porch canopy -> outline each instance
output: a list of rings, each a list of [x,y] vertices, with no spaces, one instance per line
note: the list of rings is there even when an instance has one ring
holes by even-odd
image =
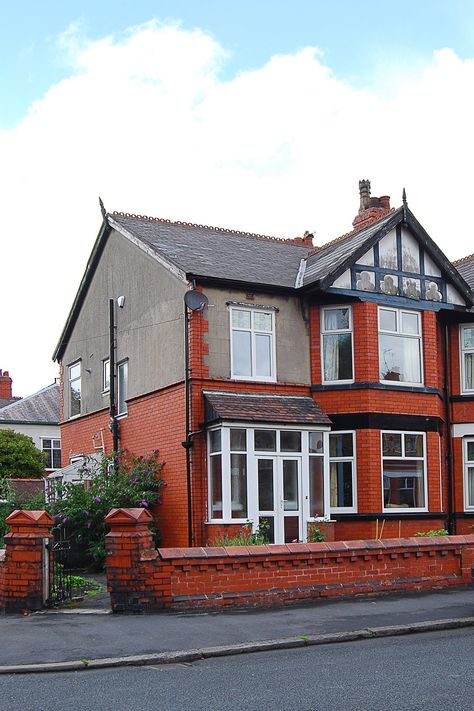
[[[256,393],[213,391],[204,391],[205,403],[205,425],[222,421],[272,423],[285,425],[330,426],[332,422],[316,402],[311,397]]]

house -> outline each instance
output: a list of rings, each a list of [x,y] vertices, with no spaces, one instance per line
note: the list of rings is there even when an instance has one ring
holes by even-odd
[[[474,524],[474,373],[473,256],[453,266],[417,220],[405,201],[395,210],[387,197],[371,197],[369,180],[359,181],[359,209],[350,232],[322,246],[313,246],[312,234],[290,240],[124,213],[106,214],[54,356],[61,366],[63,465],[100,447],[109,453],[120,446],[138,454],[160,449],[167,486],[159,512],[164,545],[202,545],[251,522],[254,529],[264,522],[272,542],[307,541],[309,526],[325,515],[334,520],[337,540],[397,536],[446,526],[462,533]]]
[[[30,437],[37,448],[45,452],[47,460],[45,474],[50,474],[61,467],[61,439],[59,423],[60,417],[60,406],[59,399],[60,389],[58,384],[54,383],[25,398],[12,397],[12,380],[7,371],[0,371],[0,403],[5,402],[4,406],[0,408],[0,429],[10,429]]]

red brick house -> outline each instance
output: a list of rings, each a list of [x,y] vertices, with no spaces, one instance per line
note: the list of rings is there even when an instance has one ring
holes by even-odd
[[[254,528],[265,518],[275,543],[306,539],[309,524],[325,514],[335,521],[336,539],[397,536],[445,526],[456,532],[470,531],[474,520],[474,288],[474,256],[453,265],[426,233],[405,202],[395,211],[386,197],[371,198],[369,181],[360,181],[360,207],[351,232],[323,246],[313,247],[312,236],[283,240],[228,230],[121,213],[106,214],[82,281],[54,355],[62,367],[62,465],[99,447],[112,452],[114,435],[120,446],[137,453],[159,449],[166,464],[164,475],[168,485],[159,512],[164,545],[200,545],[251,521]],[[117,406],[109,411],[111,382]]]

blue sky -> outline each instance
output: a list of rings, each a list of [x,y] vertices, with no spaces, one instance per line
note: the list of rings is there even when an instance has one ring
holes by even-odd
[[[451,260],[474,252],[471,222],[474,106],[474,2],[463,0],[401,0],[366,4],[353,0],[314,1],[136,0],[55,0],[0,0],[0,197],[2,208],[2,273],[0,293],[4,339],[0,345],[0,367],[13,375],[15,395],[28,395],[50,383],[59,371],[51,359],[100,226],[99,194],[109,211],[117,210],[288,237],[314,232],[316,245],[349,231],[358,206],[358,179],[370,178],[374,195],[391,195],[394,207],[400,205],[403,186],[415,215]]]
[[[316,46],[322,50],[325,61],[336,75],[344,78],[356,87],[380,82],[380,62],[415,65],[428,61],[433,50],[449,46],[462,58],[472,56],[474,47],[474,4],[469,0],[406,0],[365,3],[354,0],[240,0],[231,2],[227,0],[97,0],[16,0],[0,0],[0,126],[7,129],[19,120],[33,100],[40,98],[50,85],[67,76],[70,69],[57,53],[57,37],[72,23],[78,23],[86,35],[93,40],[111,33],[115,34],[155,18],[180,21],[185,29],[199,27],[211,33],[229,53],[222,67],[222,78],[228,78],[239,72],[261,66],[274,54],[294,52],[305,46]]]

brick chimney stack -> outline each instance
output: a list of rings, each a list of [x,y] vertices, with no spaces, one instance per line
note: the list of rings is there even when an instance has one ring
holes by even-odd
[[[8,371],[2,371],[0,368],[0,399],[13,399],[12,392],[12,380],[10,376]]]
[[[352,223],[354,230],[359,230],[364,228],[376,221],[394,211],[390,206],[390,196],[371,197],[371,185],[369,180],[365,179],[359,181],[359,186],[360,204],[358,213]]]

